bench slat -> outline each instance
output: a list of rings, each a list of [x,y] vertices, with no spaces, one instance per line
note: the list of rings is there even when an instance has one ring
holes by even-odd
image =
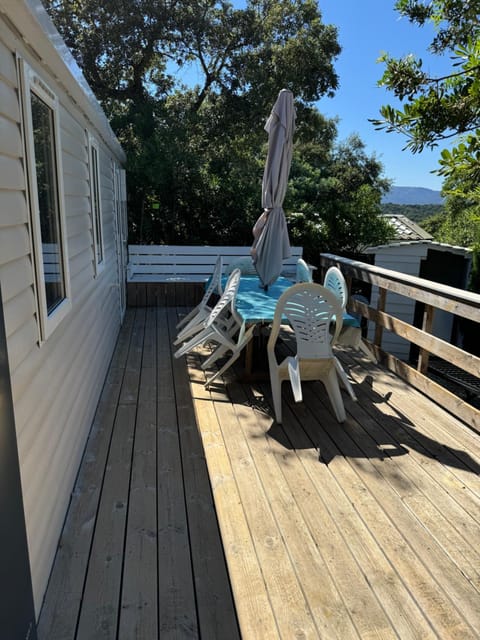
[[[237,255],[241,256],[250,255],[251,246],[223,246],[201,245],[194,246],[180,245],[129,245],[129,253],[131,256],[136,255],[199,255],[212,255],[216,256],[221,255]],[[303,248],[292,246],[291,249],[292,255],[296,255],[300,256],[303,252]]]
[[[205,282],[211,274],[218,256],[222,256],[223,268],[227,267],[236,260],[250,255],[251,246],[212,246],[204,245],[200,246],[168,245],[129,245],[128,282]],[[297,259],[303,255],[303,247],[291,247],[291,256],[283,262],[282,275],[291,276],[295,274]]]

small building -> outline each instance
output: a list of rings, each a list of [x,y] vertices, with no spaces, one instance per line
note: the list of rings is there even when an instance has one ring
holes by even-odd
[[[471,262],[471,250],[433,241],[432,236],[411,220],[401,215],[388,214],[387,217],[397,233],[394,240],[388,244],[368,248],[363,252],[373,258],[373,263],[377,266],[462,289],[467,288]],[[417,327],[422,327],[423,305],[398,294],[390,293],[387,298],[386,311],[398,318]],[[450,343],[462,346],[460,331],[453,314],[438,310],[434,318],[432,333]],[[417,352],[411,350],[408,342],[384,329],[382,344],[383,349],[403,360],[415,359]],[[371,304],[377,306],[379,292],[375,286],[371,295]]]
[[[11,391],[25,520],[35,610],[38,617],[74,483],[125,310],[126,235],[125,156],[89,86],[39,0],[0,0],[0,279],[6,340],[1,346],[2,372],[8,374]],[[1,527],[5,527],[5,513],[0,514]],[[0,584],[2,594],[8,593],[6,584]],[[7,557],[9,548],[0,550]]]

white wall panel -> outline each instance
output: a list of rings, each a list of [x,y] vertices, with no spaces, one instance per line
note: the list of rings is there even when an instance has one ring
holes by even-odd
[[[0,228],[3,227],[16,225],[28,222],[28,213],[25,193],[21,191],[8,190],[0,191],[1,203]]]
[[[4,264],[17,259],[30,253],[30,246],[27,226],[22,223],[17,226],[4,227],[1,231],[0,236],[0,259],[3,265]]]
[[[17,190],[22,190],[24,187],[24,173],[22,165],[19,159],[12,158],[7,155],[1,155],[5,153],[8,154],[12,151],[10,148],[3,149],[3,144],[0,150],[0,189]]]
[[[0,78],[8,82],[11,86],[16,86],[17,80],[16,74],[15,57],[14,52],[8,47],[0,40]]]
[[[17,123],[0,115],[0,138],[2,138],[2,152],[7,155],[19,158],[22,154],[22,144],[20,132],[20,129]],[[0,103],[2,99],[1,92],[0,92]]]
[[[0,246],[0,280],[4,297],[9,357],[29,548],[36,609],[38,615],[50,572],[74,482],[119,329],[119,299],[113,231],[113,209],[112,154],[118,146],[105,147],[95,127],[105,131],[105,124],[93,122],[91,111],[86,115],[70,100],[75,88],[68,86],[68,93],[57,82],[58,74],[50,72],[50,63],[57,69],[62,63],[51,46],[52,61],[46,53],[51,45],[44,44],[41,32],[36,43],[31,39],[31,47],[42,46],[42,56],[35,57],[0,17]],[[21,115],[15,53],[22,57],[59,97],[60,137],[62,153],[63,183],[72,308],[46,341],[40,344],[30,234],[30,213],[27,209],[24,149],[18,124]],[[98,141],[100,149],[101,191],[106,253],[104,270],[94,278],[91,221],[87,134],[88,128]],[[23,10],[28,3],[18,0]]]
[[[1,256],[0,259],[0,282],[2,286],[2,294],[4,303],[14,297],[21,294],[25,289],[33,287],[33,272],[30,255],[23,255],[18,258],[7,263],[1,263]],[[0,230],[1,235],[4,230]]]

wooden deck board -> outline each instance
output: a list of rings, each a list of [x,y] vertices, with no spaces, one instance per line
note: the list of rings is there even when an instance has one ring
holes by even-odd
[[[356,404],[344,393],[348,421],[337,424],[321,383],[304,384],[304,402],[296,405],[286,382],[283,394],[284,425],[274,423],[268,382],[240,384],[233,369],[208,391],[203,387],[202,351],[176,361],[171,355],[178,310],[151,306],[128,311],[88,443],[39,622],[39,640],[194,638],[215,639],[333,638],[464,639],[480,637],[480,436],[393,375],[348,351],[339,354],[359,396]]]
[[[322,541],[328,555],[330,569],[342,594],[347,612],[355,612],[354,619],[360,636],[365,637],[377,633],[385,637],[395,637],[395,630],[402,638],[415,637],[408,625],[408,621],[417,620],[415,633],[423,627],[418,626],[418,608],[412,603],[408,593],[402,586],[394,569],[385,558],[383,551],[356,512],[339,482],[338,474],[349,473],[348,463],[339,450],[335,451],[332,444],[319,442],[317,436],[318,426],[314,417],[306,415],[299,416],[305,431],[292,421],[292,412],[288,411],[284,427],[286,435],[295,447],[301,465],[310,478],[313,489],[310,494],[303,494],[297,490],[297,495],[305,520],[315,533],[315,538]],[[329,465],[319,462],[319,453],[322,449],[334,461]],[[340,552],[349,559],[348,563],[339,564],[338,557]],[[352,595],[364,592],[360,602],[354,602]],[[377,611],[377,621],[371,619],[372,611]],[[324,512],[323,521],[318,520],[320,512]],[[335,422],[332,428],[339,428]],[[390,618],[394,631],[390,627]],[[380,585],[379,576],[383,579]],[[373,580],[369,576],[378,578]]]
[[[389,632],[400,637],[475,637],[480,627],[478,615],[479,586],[475,579],[479,556],[472,540],[478,539],[477,520],[480,512],[476,494],[478,483],[478,460],[467,450],[448,448],[442,442],[443,429],[448,429],[452,438],[470,442],[472,434],[453,418],[403,383],[392,384],[387,373],[388,389],[395,389],[397,407],[392,416],[382,410],[388,405],[385,395],[375,395],[367,379],[367,392],[358,404],[345,397],[349,417],[346,424],[341,426],[335,422],[321,385],[306,385],[305,403],[296,406],[290,401],[282,429],[271,420],[268,384],[259,389],[230,383],[225,391],[224,406],[229,401],[241,412],[240,423],[245,424],[245,406],[257,407],[258,421],[264,424],[260,432],[271,436],[271,441],[279,443],[288,462],[283,468],[291,470],[295,457],[305,462],[311,447],[311,473],[319,493],[324,499],[329,485],[317,472],[327,463],[347,501],[333,519],[351,531],[344,542],[360,565],[366,582],[388,615],[391,629],[382,628],[380,621],[375,622],[376,632],[387,638]],[[441,426],[432,437],[422,433],[414,423],[420,406],[433,414],[427,421],[431,430],[439,419]],[[468,485],[457,483],[458,495],[452,496],[451,487],[441,482],[450,472],[448,464],[468,475]],[[318,505],[308,492],[303,522],[315,530],[312,520],[318,517]],[[358,633],[363,637],[370,637],[371,631],[362,620],[362,611],[347,602],[346,611],[353,612]],[[336,582],[346,601],[356,589],[353,581],[342,586],[341,580],[353,574],[345,565]],[[337,492],[327,496],[327,508],[335,513],[342,494]],[[317,542],[326,533],[330,542],[333,538],[324,521],[317,531]],[[365,538],[359,543],[363,522],[374,536],[369,544]],[[413,398],[407,404],[410,413],[397,409],[405,406],[406,398]],[[250,442],[259,437],[247,432],[244,437]],[[301,487],[297,473],[290,486]],[[339,539],[334,546],[337,554],[343,547]],[[462,502],[465,494],[470,509],[463,509]],[[361,505],[361,509],[356,508],[350,515],[348,505]],[[405,443],[413,442],[413,457]],[[248,389],[247,398],[237,391]],[[396,426],[398,439],[391,432]],[[277,495],[273,489],[270,501]],[[362,407],[362,400],[371,412]],[[364,617],[369,618],[367,605]],[[424,460],[429,468],[425,474]],[[307,439],[298,436],[306,433]]]
[[[134,317],[130,313],[125,320],[116,348],[102,393],[74,491],[72,495],[68,514],[60,540],[38,626],[38,637],[47,639],[51,637],[60,640],[73,640],[76,636],[76,628],[82,601],[84,584],[99,501],[110,443],[132,330]]]
[[[201,438],[198,431],[186,367],[182,360],[172,359],[173,375],[175,386],[183,475],[183,483],[185,487],[185,502],[187,507],[190,544],[200,636],[207,638],[224,637],[234,640],[239,637],[237,624],[232,625],[232,620],[236,620],[228,577],[226,572],[222,545],[218,533],[218,521],[213,515],[215,511]],[[171,310],[168,315],[169,331],[171,335],[175,334],[175,324],[178,318]],[[168,344],[170,349],[171,340]]]
[[[157,558],[156,536],[157,525],[156,482],[156,456],[157,448],[156,425],[156,357],[155,342],[156,320],[154,311],[147,309],[143,346],[143,356],[141,364],[138,394],[138,404],[132,458],[130,493],[135,499],[129,498],[125,545],[123,575],[123,586],[119,622],[119,636],[126,638],[130,637],[145,640],[158,637],[158,617],[157,574],[150,568],[156,566]]]
[[[153,308],[128,310],[112,361],[79,473],[38,624],[39,640],[131,639],[152,640],[159,638],[239,638],[238,626],[200,437],[196,429],[193,405],[184,362],[172,362],[166,310]],[[177,405],[177,398],[182,398],[180,409]]]

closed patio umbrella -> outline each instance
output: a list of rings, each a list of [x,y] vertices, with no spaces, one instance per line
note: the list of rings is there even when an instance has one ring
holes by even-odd
[[[283,88],[279,94],[264,129],[268,132],[268,150],[262,185],[262,205],[264,209],[253,229],[254,240],[251,251],[256,270],[265,288],[274,282],[281,273],[283,260],[290,256],[290,244],[285,216],[283,209],[283,203],[286,191],[292,156],[293,146],[293,135],[295,127],[295,114],[293,93]]]

